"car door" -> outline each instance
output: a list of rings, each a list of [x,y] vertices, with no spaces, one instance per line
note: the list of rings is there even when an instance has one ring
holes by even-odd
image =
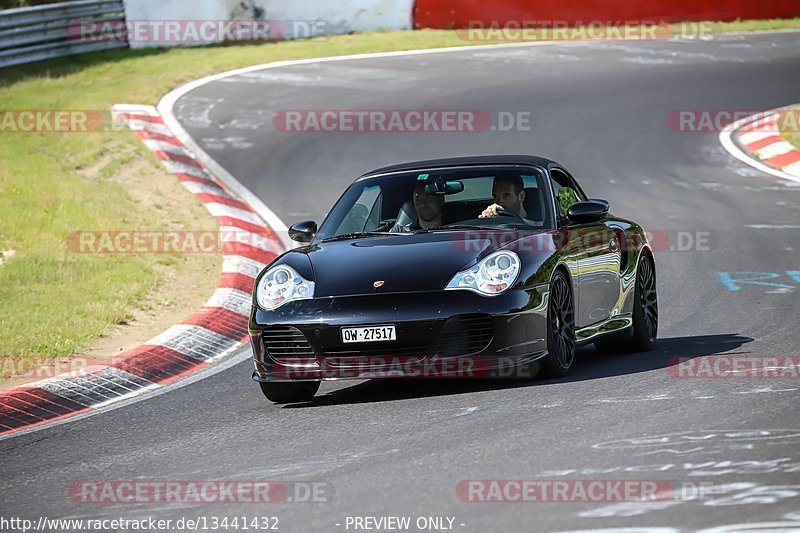
[[[576,326],[580,329],[600,323],[611,317],[619,299],[619,280],[620,248],[615,232],[602,221],[582,224],[571,224],[567,219],[567,211],[574,202],[587,200],[586,196],[570,175],[563,168],[553,167],[550,170],[552,186],[559,218],[567,231],[570,239],[578,241],[581,252],[577,258],[577,276],[574,280],[574,288],[576,295]]]

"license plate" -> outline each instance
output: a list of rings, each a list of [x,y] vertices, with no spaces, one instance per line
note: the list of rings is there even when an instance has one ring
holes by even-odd
[[[396,332],[394,324],[385,326],[376,326],[364,327],[342,328],[341,331],[342,341],[345,343],[370,342],[392,341],[396,340]]]

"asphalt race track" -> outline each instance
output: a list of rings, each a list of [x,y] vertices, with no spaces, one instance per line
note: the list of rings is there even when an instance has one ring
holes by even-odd
[[[249,361],[193,384],[104,414],[0,442],[3,516],[106,517],[278,516],[281,531],[345,531],[347,516],[449,516],[456,531],[553,531],[644,526],[690,531],[733,524],[797,521],[788,529],[800,530],[800,381],[796,379],[678,379],[665,370],[668,359],[679,356],[800,354],[800,273],[800,241],[800,186],[753,170],[725,153],[714,132],[674,131],[667,119],[674,110],[763,110],[800,102],[800,33],[792,32],[686,41],[577,43],[476,50],[292,66],[226,78],[192,91],[177,103],[177,116],[198,143],[288,223],[307,218],[320,220],[351,180],[374,167],[408,160],[485,153],[532,153],[556,159],[573,172],[589,195],[610,200],[613,211],[671,238],[657,253],[661,337],[653,353],[600,356],[591,347],[580,352],[572,376],[564,380],[519,382],[385,381],[325,383],[313,404],[270,405],[251,381]],[[81,505],[69,500],[68,489],[78,480],[224,479],[325,482],[329,502],[262,505]],[[274,112],[301,109],[439,109],[483,111],[496,118],[499,112],[531,112],[531,131],[460,133],[283,133],[273,127]],[[707,488],[694,496],[651,503],[464,503],[455,495],[458,481],[475,479],[658,480]],[[723,285],[720,272],[773,273],[767,284]]]

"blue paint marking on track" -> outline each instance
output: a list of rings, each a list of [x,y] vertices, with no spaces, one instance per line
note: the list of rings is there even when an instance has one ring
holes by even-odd
[[[737,292],[741,290],[740,285],[757,285],[770,287],[778,289],[790,290],[796,288],[796,286],[782,283],[763,281],[782,278],[783,273],[763,272],[716,272],[721,283],[731,292]],[[786,270],[785,274],[794,281],[800,284],[800,271],[794,270]]]

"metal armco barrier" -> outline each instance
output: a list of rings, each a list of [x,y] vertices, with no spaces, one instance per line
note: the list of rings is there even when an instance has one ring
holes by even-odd
[[[103,35],[91,28],[107,25],[124,28],[125,16],[122,0],[80,0],[25,8],[0,10],[0,68],[58,57],[82,53],[129,46],[125,34]]]

